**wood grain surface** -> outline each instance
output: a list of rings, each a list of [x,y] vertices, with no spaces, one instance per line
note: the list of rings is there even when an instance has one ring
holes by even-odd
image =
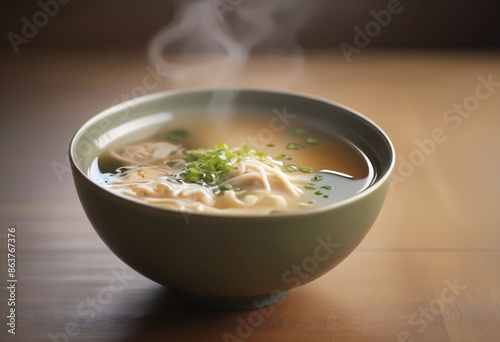
[[[227,313],[198,308],[182,302],[167,289],[141,276],[122,263],[101,241],[89,223],[79,203],[69,171],[66,150],[72,135],[90,117],[120,100],[138,94],[143,80],[150,71],[143,51],[39,51],[32,49],[19,54],[3,53],[0,83],[0,318],[0,340],[7,341],[319,341],[500,341],[500,125],[500,55],[496,52],[364,52],[348,64],[341,55],[326,52],[306,55],[302,68],[294,68],[288,57],[270,56],[252,59],[235,82],[242,85],[287,89],[313,94],[337,101],[361,112],[379,124],[393,140],[398,156],[392,187],[380,216],[363,242],[344,262],[320,279],[292,291],[285,301],[265,310]],[[16,335],[8,334],[7,228],[16,226]],[[195,85],[196,81],[177,85],[170,80],[159,79],[148,93]]]

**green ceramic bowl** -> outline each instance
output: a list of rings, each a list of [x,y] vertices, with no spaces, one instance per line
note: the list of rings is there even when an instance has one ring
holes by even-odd
[[[91,223],[106,245],[124,262],[141,274],[176,291],[184,299],[202,306],[225,310],[240,310],[261,307],[281,300],[291,289],[305,284],[328,272],[348,256],[364,238],[380,211],[389,186],[390,174],[394,166],[395,158],[393,147],[385,133],[370,120],[350,109],[336,103],[315,97],[295,93],[250,89],[202,89],[173,91],[146,96],[117,105],[95,116],[82,126],[72,139],[69,151],[75,185],[82,205]],[[202,111],[209,106],[214,95],[231,98],[231,106],[235,108],[259,108],[264,113],[272,113],[273,108],[286,106],[290,112],[311,116],[337,128],[337,132],[356,145],[368,156],[376,172],[375,180],[368,188],[352,197],[325,207],[296,213],[261,216],[230,216],[199,214],[188,214],[173,210],[155,207],[117,195],[99,186],[89,179],[88,172],[92,162],[106,146],[123,136],[146,126],[164,124],[185,113]]]

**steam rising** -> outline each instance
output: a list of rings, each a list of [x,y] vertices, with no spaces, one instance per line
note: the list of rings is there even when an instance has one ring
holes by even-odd
[[[221,87],[240,86],[275,87],[286,87],[299,80],[302,70],[302,52],[295,38],[295,34],[303,25],[311,13],[311,6],[304,0],[194,0],[190,1],[176,0],[176,16],[172,22],[161,30],[152,38],[148,50],[149,62],[164,73],[169,73],[167,79],[177,88],[192,86]],[[287,57],[285,63],[263,64],[265,70],[257,70],[256,72],[265,76],[265,84],[252,83],[251,79],[244,82],[239,79],[240,71],[245,65],[251,53],[265,55],[272,52]]]

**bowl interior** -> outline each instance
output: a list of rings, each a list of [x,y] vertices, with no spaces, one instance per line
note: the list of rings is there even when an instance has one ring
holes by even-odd
[[[383,131],[370,120],[351,109],[330,101],[300,94],[252,89],[220,89],[210,90],[174,91],[147,96],[119,104],[90,119],[75,135],[70,146],[70,154],[74,163],[82,173],[87,174],[93,160],[111,143],[134,131],[156,125],[164,125],[178,118],[213,109],[223,108],[242,109],[258,110],[271,115],[276,111],[286,111],[306,118],[307,121],[321,126],[323,130],[333,133],[351,142],[366,154],[374,168],[375,174],[372,186],[388,176],[394,164],[394,152],[391,143]]]

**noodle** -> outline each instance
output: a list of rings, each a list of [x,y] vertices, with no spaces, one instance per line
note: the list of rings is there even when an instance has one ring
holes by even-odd
[[[141,144],[129,145],[119,150],[110,150],[110,156],[118,161],[132,165],[119,168],[117,173],[110,176],[108,183],[110,189],[145,202],[163,207],[195,212],[239,212],[243,209],[252,208],[252,212],[261,212],[266,213],[272,210],[286,210],[303,192],[301,188],[308,180],[307,175],[293,176],[282,171],[283,162],[275,160],[268,156],[256,158],[254,154],[242,155],[235,158],[227,180],[222,181],[217,187],[211,187],[206,184],[185,182],[179,176],[186,168],[186,157],[180,147],[166,142],[146,142]],[[226,186],[231,188],[220,192]],[[307,205],[300,202],[300,206]]]
[[[284,129],[263,135],[263,130],[270,122],[269,114],[246,110],[228,118],[228,125],[223,125],[204,113],[176,117],[174,121],[135,130],[125,134],[99,153],[88,168],[89,177],[97,184],[118,195],[152,206],[181,211],[222,215],[265,215],[317,209],[333,204],[355,195],[368,187],[374,178],[373,167],[365,154],[356,146],[342,136],[336,134],[336,128],[299,117]]]

